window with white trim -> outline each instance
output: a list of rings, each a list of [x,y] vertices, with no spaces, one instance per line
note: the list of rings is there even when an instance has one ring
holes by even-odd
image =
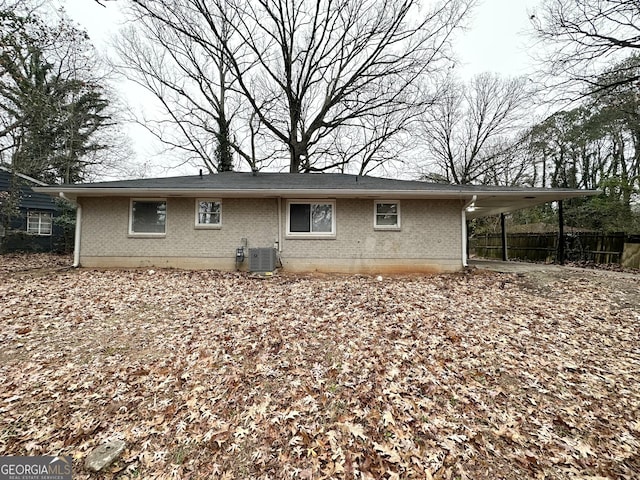
[[[331,237],[335,236],[335,201],[303,201],[293,200],[288,202],[287,207],[287,236],[314,237]]]
[[[399,230],[401,225],[400,210],[400,201],[375,200],[374,205],[374,228],[382,230]]]
[[[52,232],[52,213],[50,212],[29,211],[27,214],[27,233],[33,234],[33,235],[50,236]]]
[[[166,199],[132,199],[130,205],[130,217],[129,234],[133,235],[150,236],[158,236],[165,235],[166,231]]]
[[[222,219],[222,209],[221,200],[217,199],[210,199],[200,198],[196,200],[196,212],[195,223],[196,227],[205,228],[217,228],[221,227]]]

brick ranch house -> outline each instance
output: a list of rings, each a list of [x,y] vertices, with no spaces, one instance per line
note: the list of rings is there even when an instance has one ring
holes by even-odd
[[[250,255],[266,254],[286,270],[301,272],[387,273],[456,271],[466,266],[466,219],[523,208],[537,204],[597,193],[581,190],[448,185],[341,174],[229,173],[40,187],[36,191],[64,197],[78,204],[74,265],[88,267],[164,267],[257,270]],[[274,265],[267,260],[268,267],[259,270],[270,270]]]

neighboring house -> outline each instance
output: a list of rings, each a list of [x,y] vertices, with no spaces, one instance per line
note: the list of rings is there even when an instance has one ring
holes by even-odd
[[[61,210],[52,197],[44,193],[34,192],[33,187],[47,186],[47,184],[22,174],[12,172],[7,168],[0,166],[0,193],[3,199],[0,203],[0,252],[23,251],[50,251],[59,249],[63,239],[63,229],[54,224],[54,219]]]
[[[583,190],[508,188],[481,186],[457,186],[339,174],[238,173],[229,172],[209,175],[135,180],[43,187],[35,190],[55,196],[62,195],[78,203],[75,264],[90,267],[164,267],[256,270],[252,255],[267,253],[288,271],[358,272],[381,273],[456,271],[466,264],[466,219],[484,215],[509,211],[541,203],[597,193]]]

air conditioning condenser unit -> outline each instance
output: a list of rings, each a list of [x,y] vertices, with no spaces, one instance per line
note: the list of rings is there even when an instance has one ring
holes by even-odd
[[[272,272],[276,269],[277,255],[277,250],[274,248],[249,248],[249,272],[260,273]]]

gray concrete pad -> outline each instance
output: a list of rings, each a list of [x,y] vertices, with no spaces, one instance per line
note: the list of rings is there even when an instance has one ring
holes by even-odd
[[[569,267],[553,264],[533,263],[509,261],[506,262],[502,261],[482,259],[470,259],[468,263],[470,267],[474,267],[480,269],[508,273],[519,273],[538,272],[542,271],[547,272],[560,272],[569,269],[576,269],[573,267]]]

